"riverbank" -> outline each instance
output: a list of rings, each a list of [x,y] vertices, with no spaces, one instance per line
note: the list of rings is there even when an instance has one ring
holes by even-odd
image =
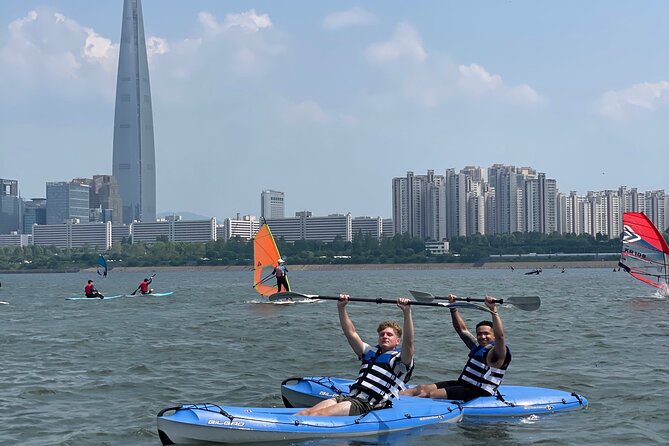
[[[617,268],[617,261],[574,261],[552,262],[495,262],[461,263],[407,264],[330,264],[308,265],[288,265],[289,271],[321,271],[344,270],[441,270],[464,269],[504,269],[533,270],[539,268],[543,270],[557,269],[590,268]],[[202,272],[213,271],[252,271],[252,266],[157,266],[155,267],[114,267],[113,272],[148,272],[197,271]],[[88,268],[81,271],[95,271],[95,268]]]

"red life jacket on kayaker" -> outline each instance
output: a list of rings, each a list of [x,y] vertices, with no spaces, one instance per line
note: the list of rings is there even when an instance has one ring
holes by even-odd
[[[93,283],[88,283],[85,287],[85,293],[86,295],[90,295],[93,294],[94,290],[94,286]]]

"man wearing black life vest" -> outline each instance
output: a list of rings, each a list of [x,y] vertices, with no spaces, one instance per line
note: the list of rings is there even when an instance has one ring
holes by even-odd
[[[340,395],[320,402],[313,407],[302,410],[295,415],[328,416],[357,415],[365,414],[374,409],[386,407],[392,398],[397,397],[408,381],[413,370],[414,338],[410,299],[403,298],[397,299],[397,306],[403,311],[403,330],[396,321],[384,321],[377,327],[378,345],[373,347],[363,341],[358,334],[345,308],[348,302],[349,296],[341,293],[338,303],[339,320],[344,333],[351,347],[362,362],[358,377],[347,396]],[[401,338],[404,330],[404,339]]]
[[[400,394],[422,397],[450,399],[468,401],[480,396],[494,396],[503,378],[511,360],[511,352],[505,342],[503,324],[496,308],[494,297],[486,296],[485,303],[492,315],[492,322],[487,320],[479,322],[476,327],[476,336],[472,335],[467,328],[464,320],[456,308],[450,308],[453,327],[470,351],[468,360],[458,380],[444,381],[431,384],[419,385],[413,388],[404,390]],[[456,296],[450,293],[449,302],[455,302]]]

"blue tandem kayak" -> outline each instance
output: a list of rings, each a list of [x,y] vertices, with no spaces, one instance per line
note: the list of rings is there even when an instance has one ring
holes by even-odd
[[[465,419],[479,417],[519,417],[557,412],[587,407],[588,401],[584,396],[570,392],[540,387],[502,385],[499,389],[500,397],[480,397],[467,402],[452,402],[461,404]],[[348,393],[352,380],[333,377],[313,376],[312,377],[290,378],[284,381],[281,386],[282,398],[286,407],[310,407],[322,400],[330,398],[336,395]]]
[[[297,409],[283,408],[259,408],[222,406],[207,403],[199,404],[190,404],[164,409],[158,413],[157,420],[158,434],[163,445],[203,443],[241,443],[347,437],[378,435],[444,423],[456,423],[462,418],[462,409],[457,405],[445,400],[430,400],[408,397],[393,401],[393,407],[373,411],[365,415],[355,416],[296,416]]]

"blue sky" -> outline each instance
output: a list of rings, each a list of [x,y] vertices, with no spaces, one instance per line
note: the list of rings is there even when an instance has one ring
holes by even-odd
[[[669,124],[669,3],[664,1],[487,1],[467,2],[445,1],[301,1],[143,0],[144,23],[149,50],[157,165],[158,211],[187,211],[220,218],[258,213],[263,188],[285,191],[287,215],[306,209],[319,216],[334,213],[389,217],[391,213],[391,179],[412,170],[417,174],[473,165],[485,168],[495,163],[530,166],[556,180],[561,192],[614,189],[624,184],[644,190],[669,189],[668,162]],[[123,1],[57,0],[2,0],[0,12],[0,178],[18,179],[23,197],[44,197],[46,182],[111,173],[115,81]]]

